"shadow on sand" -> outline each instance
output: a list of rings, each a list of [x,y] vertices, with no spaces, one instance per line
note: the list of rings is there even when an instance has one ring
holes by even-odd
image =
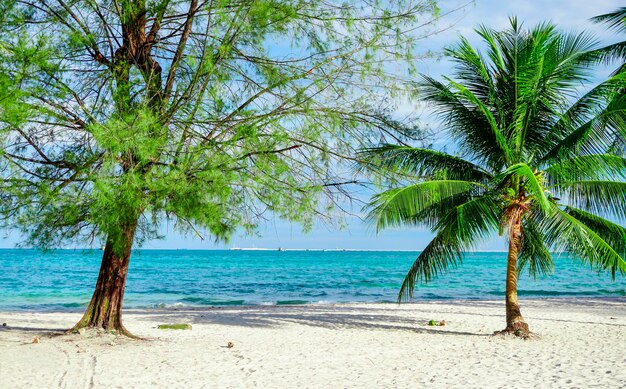
[[[491,334],[477,332],[455,331],[448,327],[428,326],[429,319],[446,320],[445,313],[440,310],[428,309],[429,302],[422,302],[419,312],[420,318],[411,317],[395,304],[369,306],[365,304],[357,305],[300,305],[216,307],[126,310],[124,313],[133,315],[135,319],[163,323],[220,324],[218,325],[253,327],[278,327],[290,323],[332,329],[390,330],[457,336],[491,336]],[[546,308],[563,313],[562,318],[549,317],[545,318],[532,315],[525,315],[528,321],[543,320],[623,327],[626,325],[612,320],[626,316],[626,298],[621,297],[613,299],[604,298],[600,299],[587,298],[571,299],[535,299],[521,302],[523,308]],[[444,302],[449,306],[457,306],[461,309],[456,314],[504,318],[504,301],[488,301],[458,300]],[[608,304],[617,317],[608,317],[602,323],[565,319],[573,304],[579,310],[592,312],[600,310],[605,312]],[[51,336],[64,334],[67,328],[18,327],[17,326],[0,327],[0,332],[46,333]]]
[[[192,324],[214,324],[251,327],[278,327],[284,324],[289,323],[332,329],[394,330],[447,335],[468,336],[488,336],[488,334],[481,333],[453,331],[440,327],[428,327],[428,322],[431,318],[416,319],[402,316],[401,311],[397,314],[382,314],[380,308],[368,308],[360,305],[355,313],[355,307],[347,306],[321,306],[307,305],[305,306],[271,306],[226,308],[218,307],[203,309],[189,309],[152,311],[132,311],[133,315],[146,315],[146,320],[162,322],[188,322]]]

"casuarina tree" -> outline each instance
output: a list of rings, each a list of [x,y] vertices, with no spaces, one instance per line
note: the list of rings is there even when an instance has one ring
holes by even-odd
[[[344,181],[340,158],[382,132],[404,127],[387,117],[393,106],[389,97],[402,93],[403,83],[393,75],[409,71],[420,26],[428,26],[438,11],[432,1],[361,2],[256,0],[0,0],[0,128],[2,136],[2,211],[7,228],[19,228],[30,244],[45,248],[85,242],[104,245],[103,258],[93,297],[77,327],[97,327],[129,334],[122,324],[122,304],[131,251],[136,244],[159,236],[159,226],[166,220],[181,231],[225,240],[237,230],[253,231],[263,219],[275,216],[298,222],[308,229],[316,215],[328,216]]]
[[[417,258],[405,277],[398,300],[412,298],[416,282],[427,282],[461,263],[465,253],[475,249],[481,241],[500,232],[508,241],[506,280],[506,327],[502,332],[527,337],[531,332],[520,310],[517,291],[518,274],[526,267],[533,276],[553,271],[553,252],[564,252],[596,269],[610,271],[613,276],[626,273],[626,229],[618,224],[626,218],[626,159],[607,152],[616,137],[623,137],[625,101],[618,91],[624,84],[624,77],[613,77],[575,99],[577,88],[590,77],[591,62],[599,59],[589,52],[594,48],[594,41],[586,34],[574,35],[559,33],[552,24],[543,24],[526,31],[515,19],[511,19],[511,28],[501,32],[485,27],[476,30],[482,39],[486,52],[479,52],[464,39],[446,52],[455,64],[455,77],[438,81],[425,75],[420,83],[422,100],[441,116],[446,137],[457,151],[453,154],[429,149],[387,144],[363,151],[362,155],[371,167],[404,174],[401,179],[406,185],[376,194],[369,205],[369,220],[379,229],[404,225],[428,226],[435,236]]]

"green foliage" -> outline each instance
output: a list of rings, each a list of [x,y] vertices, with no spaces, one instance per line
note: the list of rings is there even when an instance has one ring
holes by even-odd
[[[522,162],[514,164],[498,175],[494,177],[491,183],[498,185],[500,189],[506,190],[504,196],[505,201],[515,201],[519,200],[519,193],[522,192],[522,197],[529,198],[537,205],[537,209],[544,213],[548,213],[550,208],[549,200],[546,192],[545,181],[542,173],[535,171],[528,165]]]
[[[191,330],[192,328],[191,324],[183,323],[180,323],[176,324],[160,324],[156,327],[159,329],[163,329],[182,330]]]
[[[476,30],[485,43],[486,53],[477,52],[464,38],[447,52],[456,64],[455,77],[440,81],[424,76],[421,84],[422,100],[433,105],[447,129],[444,136],[456,141],[460,152],[458,156],[427,149],[388,145],[363,150],[362,168],[394,172],[404,186],[388,190],[373,197],[368,206],[368,218],[379,229],[404,225],[427,225],[435,235],[410,268],[400,291],[399,300],[412,298],[415,282],[429,282],[435,277],[461,264],[464,252],[470,251],[496,231],[503,233],[520,219],[521,225],[521,240],[517,258],[519,269],[527,269],[533,277],[553,271],[551,250],[571,253],[597,270],[610,270],[614,275],[626,271],[626,230],[605,217],[623,220],[626,216],[626,161],[614,153],[616,143],[623,142],[626,101],[621,92],[626,85],[622,74],[602,83],[572,103],[578,85],[587,79],[591,62],[596,59],[592,38],[587,35],[561,34],[550,24],[541,24],[527,31],[515,19],[511,19],[511,29],[498,32],[483,26]]]
[[[548,248],[549,244],[544,233],[533,217],[526,217],[523,221],[523,228],[522,247],[518,259],[518,271],[521,272],[527,267],[530,275],[535,279],[542,274],[551,274],[554,268],[552,256]]]
[[[378,231],[390,227],[394,227],[406,224],[419,224],[423,222],[424,211],[441,202],[454,197],[460,194],[464,194],[479,187],[477,183],[465,181],[442,180],[440,181],[426,181],[405,187],[396,189],[392,189],[374,196],[370,204],[371,211],[368,217],[375,225]]]
[[[568,181],[593,180],[601,180],[626,179],[626,159],[622,157],[610,154],[587,154],[568,159],[559,161],[559,163],[548,166],[545,171],[549,182],[554,183]]]
[[[415,282],[422,282],[427,283],[440,274],[448,271],[448,269],[456,267],[462,263],[462,257],[464,252],[473,250],[476,244],[498,230],[500,223],[500,216],[502,212],[502,206],[489,195],[471,198],[470,200],[446,209],[441,209],[436,222],[432,228],[436,235],[433,239],[420,254],[408,272],[403,282],[398,299],[410,299],[413,295]]]
[[[375,168],[401,173],[407,171],[413,176],[436,179],[442,179],[465,180],[483,182],[490,178],[490,174],[481,168],[481,167],[457,157],[430,149],[418,149],[406,146],[390,145],[384,145],[379,147],[362,150],[359,154],[359,158],[364,167]]]
[[[342,161],[356,149],[380,137],[380,128],[396,129],[408,126],[388,119],[389,97],[412,93],[401,75],[393,76],[384,69],[394,63],[409,69],[413,61],[405,53],[415,51],[417,34],[404,33],[436,12],[433,1],[411,2],[402,0],[382,3],[307,1],[212,1],[126,0],[113,4],[98,0],[57,1],[37,0],[33,5],[8,0],[0,2],[0,138],[3,142],[1,211],[6,227],[21,229],[28,237],[28,243],[44,247],[63,245],[71,241],[116,242],[137,224],[136,242],[158,237],[159,226],[165,220],[180,231],[226,240],[241,227],[252,232],[260,222],[276,216],[300,223],[309,230],[316,216],[329,217],[342,193],[340,182],[349,181]],[[362,85],[373,85],[372,93],[363,93]]]
[[[620,41],[622,42],[613,43],[598,50],[598,53],[604,61],[608,63],[618,61],[623,63],[618,67],[614,73],[615,74],[623,73],[626,68],[626,41]],[[594,17],[592,20],[597,23],[601,23],[608,26],[608,28],[616,31],[622,33],[626,32],[626,7],[619,7],[614,11]]]
[[[597,270],[611,270],[613,278],[618,270],[622,275],[626,273],[626,262],[623,257],[624,251],[620,254],[617,250],[623,249],[624,242],[623,228],[597,216],[584,213],[568,207],[564,210],[554,206],[554,211],[551,218],[543,222],[543,227],[546,232],[546,241],[559,250],[569,252],[575,255],[582,261],[589,264]],[[618,243],[614,248],[610,243]]]

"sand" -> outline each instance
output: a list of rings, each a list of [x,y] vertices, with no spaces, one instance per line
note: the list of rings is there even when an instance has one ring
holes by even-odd
[[[564,299],[522,301],[522,311],[531,328],[540,338],[526,341],[510,337],[493,337],[492,332],[504,328],[504,305],[499,301],[393,304],[367,304],[245,307],[192,310],[129,310],[124,313],[127,329],[150,340],[136,341],[96,332],[58,336],[80,318],[80,313],[0,312],[0,324],[6,321],[7,327],[0,327],[0,388],[143,388],[150,387],[173,388],[415,388],[426,387],[449,388],[592,388],[626,388],[626,298],[616,300]],[[155,328],[162,323],[191,323],[192,330],[162,330]],[[427,322],[432,319],[447,321],[444,327],[430,327]],[[40,343],[31,343],[37,335]]]

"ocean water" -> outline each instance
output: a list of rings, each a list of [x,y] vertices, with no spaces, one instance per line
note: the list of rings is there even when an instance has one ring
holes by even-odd
[[[125,308],[134,308],[233,305],[260,305],[351,302],[394,302],[406,272],[418,254],[417,252],[292,251],[227,251],[137,250],[132,254],[125,295]],[[87,306],[97,278],[102,252],[97,250],[59,250],[47,253],[34,250],[20,250],[0,249],[0,310],[80,310]],[[487,299],[499,299],[504,297],[506,253],[481,252],[467,255],[462,266],[428,284],[416,287],[415,300]],[[598,273],[568,257],[556,257],[554,274],[533,280],[526,272],[520,276],[519,289],[520,298],[589,296],[596,297],[626,297],[626,277],[618,276],[613,282],[609,273]]]

